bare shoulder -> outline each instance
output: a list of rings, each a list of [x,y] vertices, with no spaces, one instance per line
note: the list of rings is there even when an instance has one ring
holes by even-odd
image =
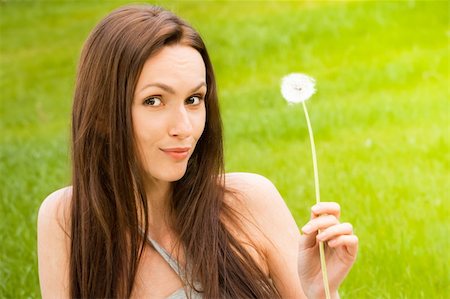
[[[267,178],[259,174],[249,173],[238,172],[234,173],[226,173],[225,180],[226,188],[235,192],[240,195],[239,199],[241,199],[240,203],[235,204],[243,204],[254,213],[265,213],[268,208],[273,208],[279,206],[284,206],[284,201],[273,183]]]
[[[297,235],[298,230],[294,220],[284,200],[275,186],[269,179],[259,174],[247,173],[227,173],[225,179],[226,188],[234,192],[239,200],[231,200],[231,205],[240,211],[248,211],[262,229],[269,232],[274,225],[278,225],[285,229],[292,229],[296,231],[289,233]]]
[[[72,195],[72,187],[65,187],[54,192],[48,196],[42,203],[39,210],[37,227],[38,237],[38,253],[39,277],[41,288],[41,293],[43,298],[68,298],[69,259],[70,237],[70,203]]]
[[[41,205],[40,210],[44,209],[44,211],[49,208],[54,208],[62,205],[63,203],[71,200],[72,192],[72,186],[67,186],[53,192],[46,197],[43,201]]]
[[[279,291],[282,298],[304,298],[304,294],[302,290],[297,270],[297,264],[299,240],[300,235],[296,223],[285,202],[275,186],[270,180],[261,175],[248,173],[230,173],[225,175],[225,188],[237,194],[238,200],[231,200],[231,204],[233,208],[239,211],[247,211],[261,233],[258,243],[263,246],[262,250],[265,254],[265,258],[269,274]]]
[[[72,198],[72,187],[68,186],[55,191],[46,197],[42,203],[39,209],[38,223],[43,222],[52,221],[56,221],[65,227],[68,222],[70,215],[69,210],[70,206],[70,202]]]
[[[258,174],[253,173],[239,172],[233,172],[231,173],[226,173],[225,176],[226,180],[228,183],[242,187],[254,187],[259,185],[262,184],[268,187],[268,186],[273,185],[270,180],[263,176]]]

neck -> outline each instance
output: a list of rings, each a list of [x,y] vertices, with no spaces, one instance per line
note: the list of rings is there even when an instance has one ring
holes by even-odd
[[[166,182],[160,181],[152,180],[146,183],[146,195],[148,204],[149,226],[150,233],[153,238],[158,238],[166,233],[170,226],[170,201],[172,194],[172,185],[170,182]]]

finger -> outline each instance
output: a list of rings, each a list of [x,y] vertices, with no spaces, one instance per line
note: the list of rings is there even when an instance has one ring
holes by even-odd
[[[305,249],[311,248],[317,245],[318,243],[316,238],[316,234],[312,233],[310,234],[302,234],[300,235],[299,244],[299,250],[301,251]]]
[[[355,235],[340,235],[340,236],[327,242],[327,245],[332,248],[336,248],[342,246],[344,246],[350,256],[355,257],[357,253],[358,249],[359,240],[357,236]]]
[[[338,203],[334,202],[321,202],[311,207],[311,219],[312,219],[324,214],[334,215],[335,217],[339,219],[341,212],[340,206]]]
[[[326,241],[337,237],[341,235],[349,235],[353,234],[353,226],[349,223],[341,223],[328,227],[329,228],[323,230],[317,235],[317,239],[320,241]]]
[[[324,230],[329,227],[335,225],[339,223],[339,221],[335,216],[331,215],[325,215],[313,219],[309,221],[306,225],[301,228],[302,232],[306,234],[310,234],[319,230]]]

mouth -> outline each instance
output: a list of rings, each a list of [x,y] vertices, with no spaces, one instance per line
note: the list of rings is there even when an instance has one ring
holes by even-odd
[[[176,160],[182,160],[188,157],[191,149],[191,147],[175,147],[171,148],[161,148],[160,150],[166,154],[167,155]]]

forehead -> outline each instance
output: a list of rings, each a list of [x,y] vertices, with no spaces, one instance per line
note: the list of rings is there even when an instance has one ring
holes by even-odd
[[[158,82],[168,84],[177,87],[177,86],[181,87],[185,84],[198,84],[198,82],[206,80],[206,71],[204,62],[199,52],[192,47],[181,45],[172,45],[162,48],[160,51],[148,58],[144,65],[141,73],[139,77],[136,90],[138,90],[147,84]]]

